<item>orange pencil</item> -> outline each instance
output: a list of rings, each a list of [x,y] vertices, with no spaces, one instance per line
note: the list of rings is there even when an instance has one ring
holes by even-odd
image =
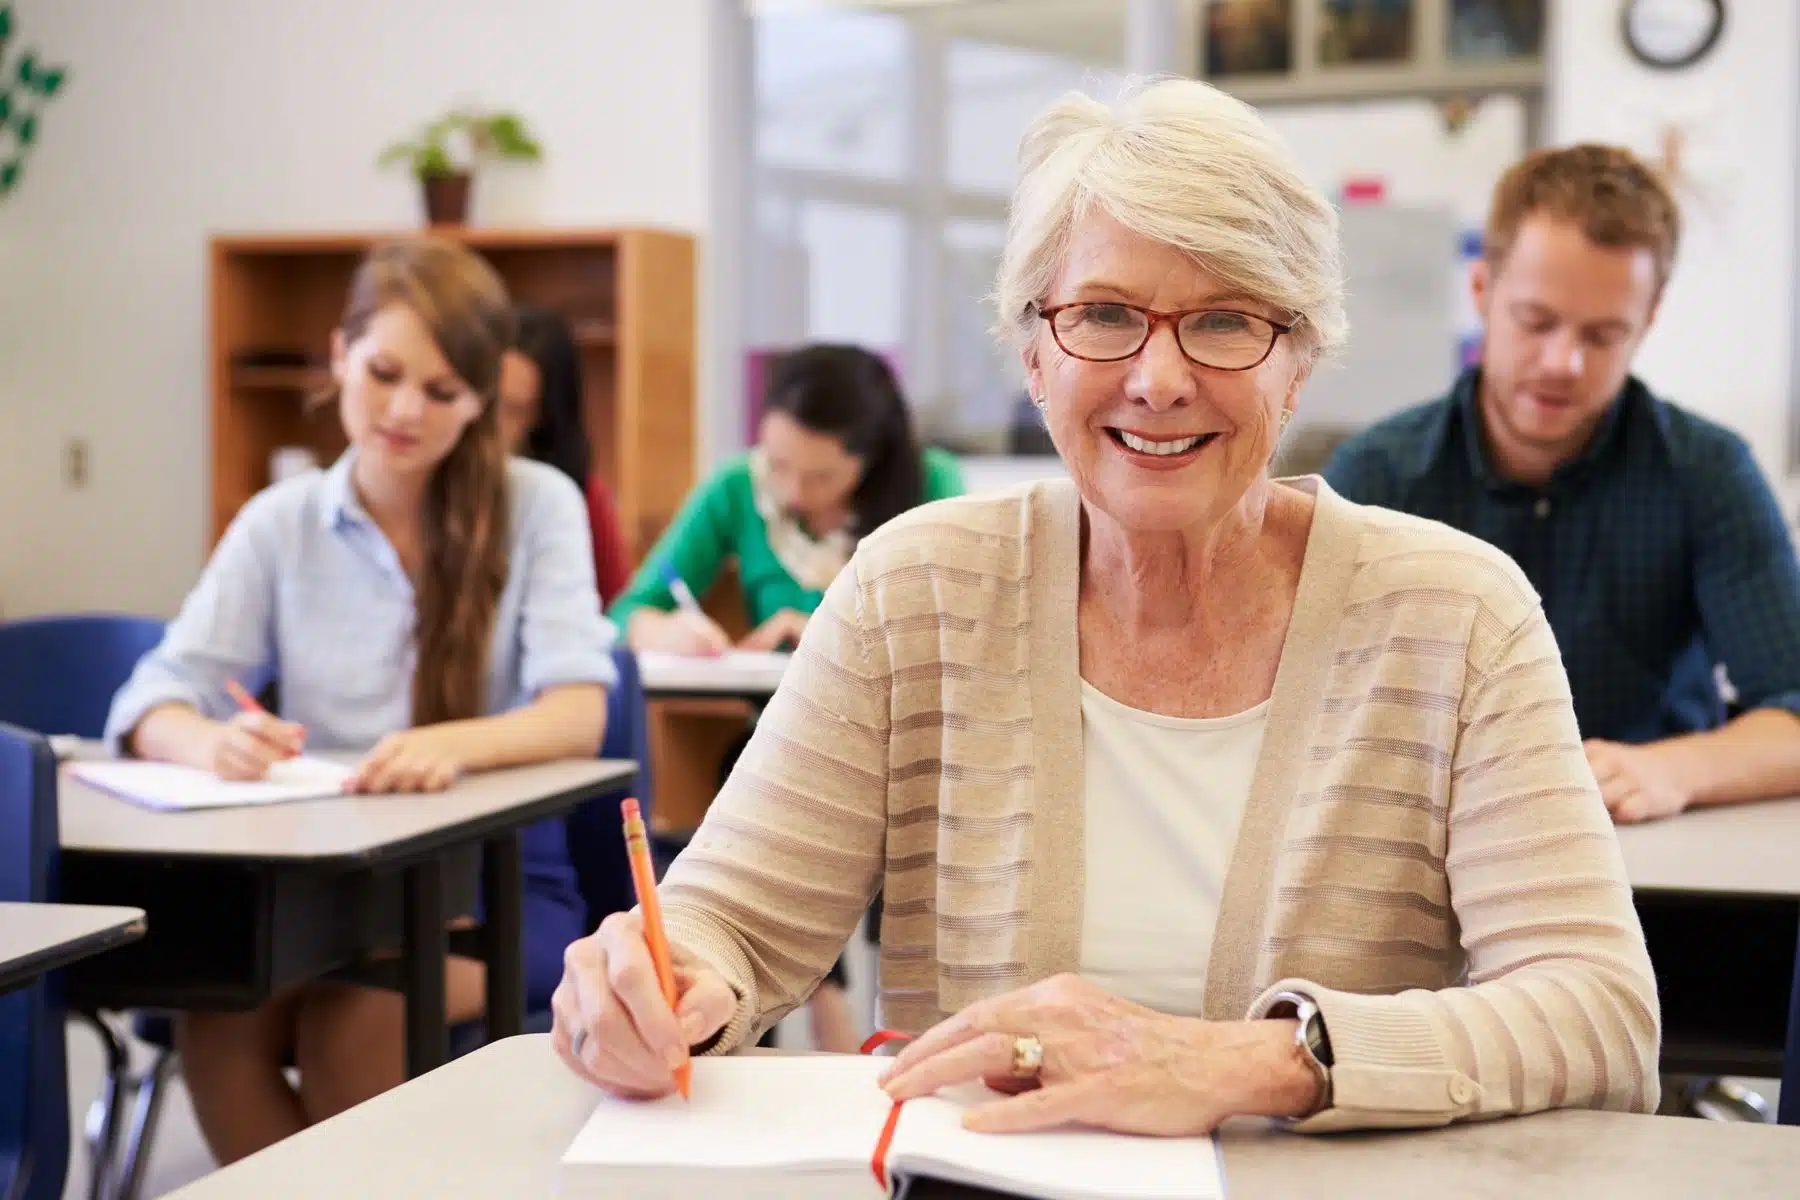
[[[662,917],[647,835],[637,800],[629,797],[622,802],[623,823],[635,891],[642,913],[645,937],[661,989],[672,1013],[676,1011],[678,1000],[671,954]],[[678,1089],[684,1099],[691,1097],[691,1063],[685,1063],[675,1072]]]

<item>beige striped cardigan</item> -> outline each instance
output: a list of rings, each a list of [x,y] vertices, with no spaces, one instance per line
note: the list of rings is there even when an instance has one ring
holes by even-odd
[[[1321,1005],[1335,1058],[1333,1105],[1302,1129],[1415,1126],[1564,1106],[1654,1110],[1660,1017],[1654,981],[1614,833],[1583,753],[1556,644],[1529,583],[1500,551],[1436,523],[1350,503],[1311,478],[1287,482],[1319,499],[1253,785],[1222,895],[1204,1000],[1209,1019],[1258,1018],[1278,989],[1305,991]],[[879,988],[888,1025],[915,1032],[977,999],[1080,967],[1084,807],[1076,625],[1081,503],[1071,483],[1060,481],[928,504],[870,536],[830,590],[740,763],[662,889],[672,939],[718,966],[743,1001],[716,1049],[729,1051],[803,1002],[839,952],[878,886],[886,887]]]

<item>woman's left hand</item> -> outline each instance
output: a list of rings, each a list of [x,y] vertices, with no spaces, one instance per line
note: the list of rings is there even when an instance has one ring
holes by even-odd
[[[806,615],[790,608],[779,610],[738,643],[738,648],[746,651],[771,652],[797,645],[804,631],[808,619]]]
[[[365,757],[345,786],[346,791],[355,793],[440,792],[454,784],[464,770],[456,732],[444,726],[428,726],[386,735]]]
[[[970,1108],[963,1121],[968,1129],[985,1132],[1022,1132],[1073,1124],[1152,1136],[1202,1136],[1233,1115],[1299,1115],[1311,1109],[1318,1083],[1295,1044],[1293,1021],[1213,1021],[1165,1015],[1124,1000],[1077,976],[1063,975],[977,1003],[939,1024],[904,1049],[883,1081],[894,1100],[914,1099],[953,1085],[980,1080],[1012,1097]],[[1015,1041],[1034,1036],[1042,1044],[1042,1065],[1034,1079],[1013,1075]]]

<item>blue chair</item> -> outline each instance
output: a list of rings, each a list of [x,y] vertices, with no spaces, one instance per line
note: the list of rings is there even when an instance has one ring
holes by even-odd
[[[87,738],[100,738],[113,697],[141,658],[163,638],[164,623],[147,617],[115,614],[80,614],[0,622],[0,719],[46,735],[72,735]]]
[[[607,728],[598,757],[635,760],[639,765],[637,787],[604,794],[581,805],[563,820],[567,847],[585,910],[585,929],[590,930],[611,912],[628,910],[636,904],[629,862],[622,833],[619,804],[628,795],[638,795],[648,817],[648,727],[645,696],[635,655],[621,644],[612,653],[620,682],[608,692]],[[487,1039],[485,1023],[477,1019],[451,1030],[451,1056],[456,1057],[480,1047]],[[523,1024],[524,1033],[549,1032],[553,1022],[549,1010],[527,1011]]]
[[[1797,939],[1794,973],[1790,996],[1782,1074],[1778,1101],[1777,1123],[1785,1125],[1800,1125],[1800,938]]]
[[[620,643],[612,652],[620,683],[608,693],[607,726],[599,757],[635,760],[639,766],[634,787],[602,795],[581,805],[565,819],[568,848],[587,910],[585,928],[592,930],[610,913],[630,910],[636,903],[621,824],[620,801],[632,794],[639,799],[648,825],[652,811],[647,704],[637,660],[631,650]]]
[[[54,972],[26,988],[0,998],[0,1194],[12,1200],[61,1200],[69,1158],[68,1088],[63,1011],[58,976]],[[0,723],[0,900],[43,903],[55,898],[59,847],[55,759],[45,739],[29,731]]]
[[[129,677],[139,660],[162,640],[165,625],[158,619],[126,614],[90,613],[23,619],[0,623],[0,719],[42,734],[100,738],[114,695]],[[96,1013],[73,1014],[92,1027],[101,1040],[108,1064],[102,1093],[89,1117],[87,1134],[96,1196],[103,1192],[121,1122],[125,1097],[134,1091],[137,1082],[129,1076],[129,1054],[119,1034]]]

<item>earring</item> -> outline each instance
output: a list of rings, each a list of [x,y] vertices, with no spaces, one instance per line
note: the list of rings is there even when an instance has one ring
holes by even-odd
[[[1277,434],[1277,442],[1281,439],[1293,416],[1293,410],[1284,408],[1280,421]]]
[[[1046,402],[1042,397],[1035,395],[1031,395],[1031,403],[1041,412],[1045,411],[1046,407]]]

